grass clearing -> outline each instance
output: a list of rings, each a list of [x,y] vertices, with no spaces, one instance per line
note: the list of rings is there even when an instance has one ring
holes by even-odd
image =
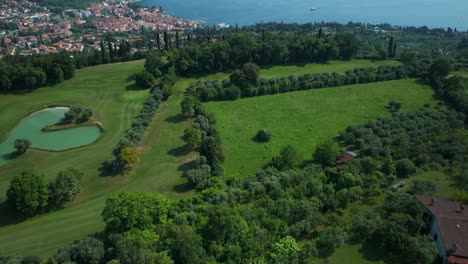
[[[304,91],[242,99],[232,102],[211,102],[205,104],[207,110],[215,115],[217,122],[217,127],[222,136],[225,155],[226,176],[244,176],[251,173],[268,163],[272,157],[278,155],[281,148],[287,145],[294,145],[305,159],[310,159],[315,146],[322,141],[335,137],[341,131],[350,125],[363,123],[381,116],[388,117],[392,115],[385,107],[391,99],[403,103],[402,111],[414,111],[420,109],[425,103],[434,102],[432,98],[433,92],[430,87],[421,85],[412,79],[401,80]],[[252,139],[261,128],[272,129],[273,137],[269,143],[256,143]]]

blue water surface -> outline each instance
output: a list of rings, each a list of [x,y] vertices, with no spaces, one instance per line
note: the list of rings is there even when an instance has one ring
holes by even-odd
[[[203,20],[209,24],[227,23],[233,25],[245,25],[260,22],[279,21],[304,23],[318,21],[336,21],[342,23],[346,23],[350,21],[374,23],[389,23],[395,25],[410,26],[449,27],[468,30],[468,0],[333,0],[222,0],[198,0],[194,1],[182,0],[144,0],[140,3],[145,6],[163,6],[167,13],[184,18]],[[312,12],[311,8],[318,8]]]

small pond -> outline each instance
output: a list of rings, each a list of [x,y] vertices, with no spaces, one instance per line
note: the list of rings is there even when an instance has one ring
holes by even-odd
[[[58,131],[50,132],[42,132],[42,129],[47,126],[60,122],[68,108],[62,107],[58,107],[54,108],[49,108],[33,113],[21,120],[19,124],[12,130],[8,138],[0,144],[0,165],[5,164],[11,158],[11,154],[15,151],[14,146],[14,140],[24,138],[31,140],[31,148],[54,151],[62,151],[90,144],[94,142],[100,137],[102,133],[101,129],[96,126],[86,126]]]

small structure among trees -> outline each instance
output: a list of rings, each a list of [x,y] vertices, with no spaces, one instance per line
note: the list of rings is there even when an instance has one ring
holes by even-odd
[[[352,151],[348,151],[337,158],[335,162],[337,166],[338,165],[342,165],[352,160],[356,157],[357,157],[357,153],[356,153]]]

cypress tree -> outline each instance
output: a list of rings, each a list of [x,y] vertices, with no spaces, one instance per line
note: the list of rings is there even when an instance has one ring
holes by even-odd
[[[105,63],[105,50],[102,38],[100,42],[101,54],[101,63]]]
[[[179,38],[179,33],[180,32],[176,31],[176,48],[179,48],[180,47],[180,43],[178,42],[180,41]]]
[[[108,44],[110,59],[112,62],[114,59],[114,54],[112,45],[110,39],[110,37],[108,37]]]
[[[158,51],[162,50],[161,49],[160,36],[160,35],[159,31],[157,31],[156,34],[156,42]]]
[[[320,40],[323,36],[323,30],[324,29],[320,28],[318,33],[318,37]]]
[[[389,42],[388,49],[388,56],[389,58],[393,58],[394,42],[394,37],[391,37]]]
[[[164,31],[164,37],[165,47],[166,51],[169,50],[169,42],[168,35],[167,31]]]

